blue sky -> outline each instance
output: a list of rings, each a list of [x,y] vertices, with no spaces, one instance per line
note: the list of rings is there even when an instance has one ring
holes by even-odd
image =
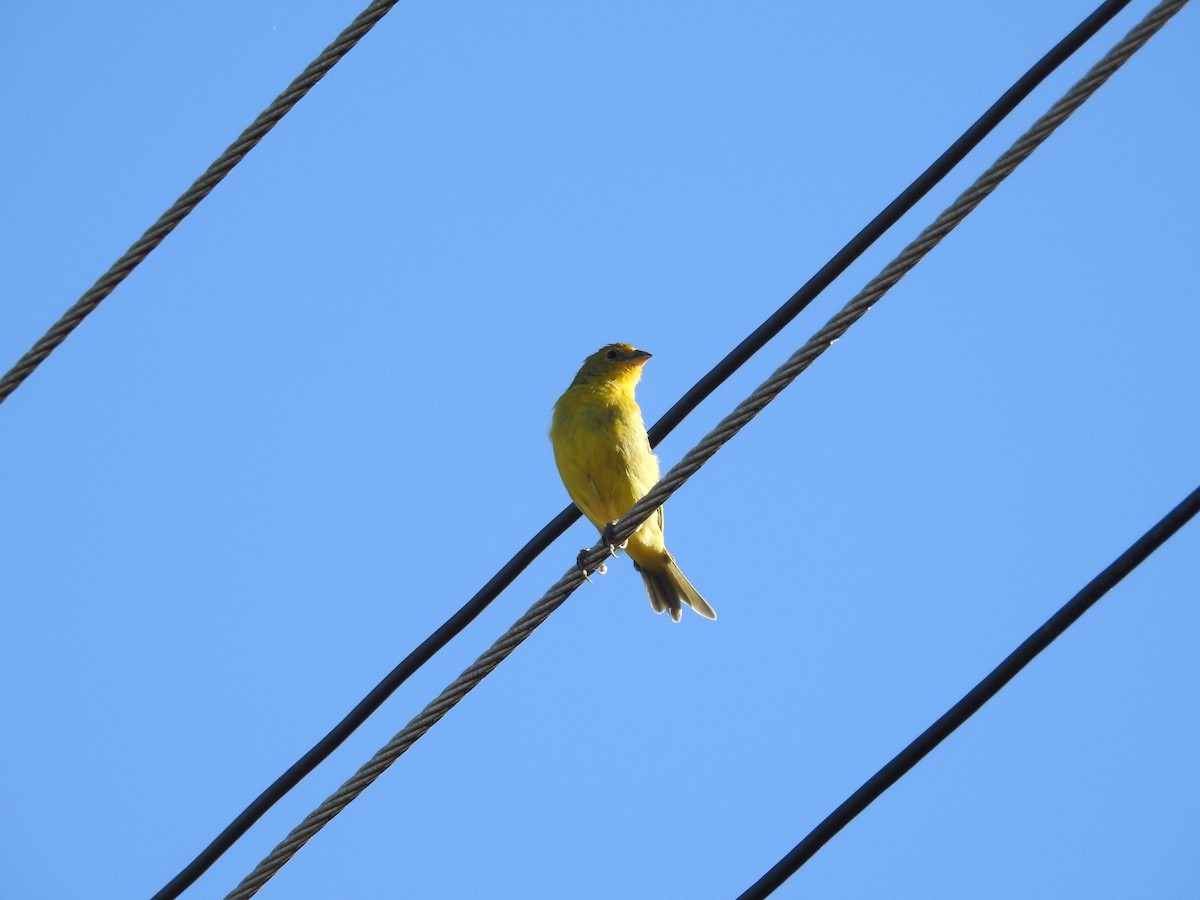
[[[14,898],[149,896],[567,503],[545,437],[551,406],[587,353],[619,339],[653,351],[638,397],[650,422],[784,300],[1092,7],[1089,3],[618,3],[400,4],[0,409],[0,574],[5,794],[0,884]],[[1200,481],[1197,117],[1189,111],[1200,88],[1200,16],[1189,6],[882,302],[667,504],[667,543],[721,619],[655,617],[627,560],[585,588],[267,885],[260,897],[734,897]],[[1200,888],[1197,673],[1199,528],[1193,523],[1140,568],[986,708],[820,852],[778,897],[1193,897]],[[361,8],[347,2],[5,6],[0,16],[9,76],[3,89],[0,366],[13,363]],[[579,523],[185,896],[219,897],[551,585],[595,534]],[[1152,6],[1136,1],[841,279],[659,447],[668,467],[827,319]]]

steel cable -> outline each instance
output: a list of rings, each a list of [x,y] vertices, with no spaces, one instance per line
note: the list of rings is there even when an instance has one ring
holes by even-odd
[[[626,539],[733,436],[773,400],[931,250],[1040,145],[1187,1],[1165,0],[1107,54],[931,224],[775,372],[678,462],[611,530],[618,544]],[[310,839],[348,805],[533,632],[584,580],[584,573],[574,569],[566,573],[518,621],[351,777],[286,836],[225,899],[248,900]],[[590,572],[612,553],[609,547],[598,543],[582,559]]]
[[[375,0],[274,100],[175,202],[18,361],[0,380],[0,404],[4,401],[66,338],[166,237],[195,208],[330,69],[395,5],[398,0]]]

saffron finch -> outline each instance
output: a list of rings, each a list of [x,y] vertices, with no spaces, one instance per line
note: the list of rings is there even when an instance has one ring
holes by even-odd
[[[587,358],[567,390],[555,404],[550,433],[556,464],[565,487],[575,505],[605,536],[607,527],[622,516],[659,481],[659,462],[651,450],[641,412],[635,398],[635,388],[650,354],[625,343],[608,344]],[[663,543],[663,511],[661,507],[629,539],[625,548],[644,581],[652,607],[658,614],[668,610],[674,622],[681,620],[683,602],[704,618],[716,619],[714,610],[685,577]]]

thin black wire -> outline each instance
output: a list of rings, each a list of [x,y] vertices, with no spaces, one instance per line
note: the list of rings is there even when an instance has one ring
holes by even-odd
[[[262,139],[358,42],[399,0],[375,0],[276,98],[141,237],[95,283],[0,380],[0,405],[66,338],[176,227],[229,173]]]
[[[919,177],[871,221],[782,306],[736,347],[677,402],[649,431],[652,445],[662,439],[701,402],[780,331],[931,189],[1048,76],[1128,4],[1130,0],[1102,3],[1016,82]]]
[[[960,162],[1049,75],[1128,4],[1131,0],[1111,0],[1099,6],[1023,75],[931,165],[839,251],[787,301],[708,372],[649,429],[651,445],[657,445],[712,392],[787,325]],[[197,879],[282,797],[320,764],[386,701],[407,679],[472,622],[529,564],[581,516],[574,505],[565,508],[528,541],[475,595],[396,666],[341,721],[248,805],[199,855],[154,896],[153,900],[173,900]]]
[[[760,879],[739,896],[737,900],[763,900],[776,890],[835,835],[976,712],[1101,598],[1200,511],[1200,486],[1194,491],[1061,608],[957,703],[849,797]]]

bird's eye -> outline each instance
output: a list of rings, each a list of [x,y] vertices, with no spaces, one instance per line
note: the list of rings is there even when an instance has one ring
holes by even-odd
[[[605,356],[610,360],[614,360],[618,357],[617,351],[613,350],[609,350]]]

